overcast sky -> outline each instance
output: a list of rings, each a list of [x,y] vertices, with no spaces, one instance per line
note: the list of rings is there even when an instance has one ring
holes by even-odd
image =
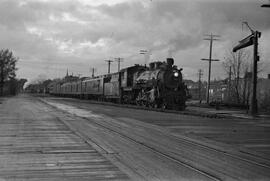
[[[175,59],[175,64],[182,68],[186,79],[197,80],[197,72],[200,67],[204,70],[204,80],[207,76],[207,63],[199,59],[209,57],[209,41],[203,40],[205,34],[213,33],[221,36],[219,41],[214,41],[213,52],[213,58],[222,60],[213,64],[213,78],[224,78],[225,74],[222,67],[222,62],[227,54],[238,41],[250,34],[249,30],[245,26],[242,30],[241,21],[247,21],[251,27],[262,32],[262,36],[259,41],[260,58],[265,62],[263,77],[270,73],[270,8],[261,8],[260,5],[269,2],[265,0],[220,0],[100,0],[0,0],[0,48],[9,48],[20,59],[18,63],[18,77],[32,80],[41,75],[51,78],[62,77],[66,74],[67,69],[75,75],[89,76],[91,67],[97,68],[97,74],[107,73],[107,65],[104,60],[120,57],[125,59],[120,67],[126,67],[137,63],[144,64],[144,56],[139,54],[140,50],[145,49],[151,51],[150,61],[164,61],[166,57],[171,56]],[[112,67],[113,72],[117,70],[117,63],[113,62]]]

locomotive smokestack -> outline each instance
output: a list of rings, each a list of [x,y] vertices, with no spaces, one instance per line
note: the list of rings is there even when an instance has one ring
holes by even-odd
[[[154,70],[155,66],[155,63],[153,62],[152,61],[149,65],[150,70]]]
[[[171,68],[174,63],[174,59],[172,58],[167,58],[167,63]]]

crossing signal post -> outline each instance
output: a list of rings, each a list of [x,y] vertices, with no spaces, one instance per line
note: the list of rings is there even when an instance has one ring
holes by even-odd
[[[253,65],[252,82],[253,82],[252,89],[253,87],[252,94],[252,98],[250,108],[250,113],[254,115],[255,115],[258,113],[257,100],[257,62],[259,61],[258,50],[258,38],[260,38],[261,34],[262,33],[258,31],[254,31],[251,29],[252,34],[240,41],[239,40],[239,44],[233,48],[233,52],[235,52],[243,48],[253,45],[254,47],[254,56]]]
[[[243,48],[253,45],[253,36],[255,35],[252,34],[247,37],[239,41],[239,44],[233,48],[233,52],[235,52]]]
[[[270,8],[270,4],[264,4],[260,7],[269,8]]]
[[[270,8],[270,2],[269,0],[269,4],[265,4],[261,5],[261,7],[266,8]]]

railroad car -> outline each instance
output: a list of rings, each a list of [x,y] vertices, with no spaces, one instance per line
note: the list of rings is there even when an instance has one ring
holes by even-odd
[[[82,98],[82,80],[84,79],[79,79],[81,80],[76,81],[77,95],[78,98]]]
[[[168,57],[167,62],[152,62],[149,67],[139,65],[135,65],[121,70],[118,72],[95,77],[91,77],[63,83],[60,82],[53,84],[54,88],[52,88],[52,94],[56,95],[74,97],[78,97],[86,99],[91,99],[116,102],[128,104],[135,104],[143,106],[148,106],[158,108],[164,108],[181,110],[185,109],[185,104],[187,97],[187,88],[184,83],[182,77],[182,69],[178,69],[174,64],[174,60]]]
[[[103,98],[104,92],[103,88],[104,84],[103,81],[104,79],[101,75],[100,77],[90,78],[86,78],[86,79],[82,81],[81,86],[81,93],[83,98],[86,99],[97,99],[99,100]]]
[[[107,100],[115,102],[115,101],[120,102],[121,100],[121,91],[120,87],[121,83],[120,78],[120,73],[118,72],[116,73],[110,74],[105,77],[104,80],[104,96],[105,100]]]

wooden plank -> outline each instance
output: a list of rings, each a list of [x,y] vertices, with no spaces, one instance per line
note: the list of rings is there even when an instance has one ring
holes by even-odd
[[[0,178],[6,180],[129,180],[128,176],[99,153],[92,147],[74,133],[60,121],[53,116],[47,113],[48,109],[42,110],[40,103],[36,104],[30,100],[17,98],[8,100],[4,104],[0,104]],[[14,107],[11,112],[10,107]]]

